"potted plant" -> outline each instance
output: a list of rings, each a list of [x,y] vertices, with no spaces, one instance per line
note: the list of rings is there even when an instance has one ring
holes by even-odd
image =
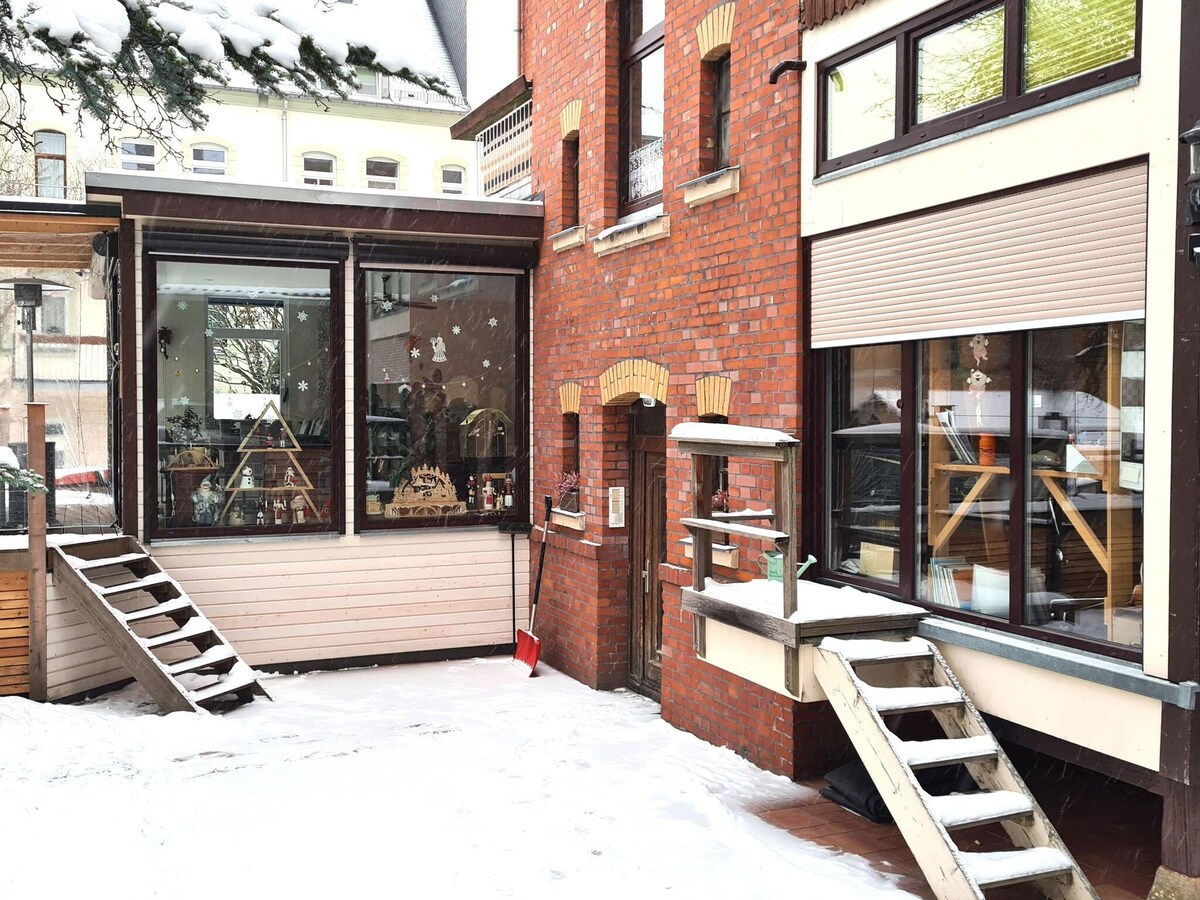
[[[556,501],[555,507],[562,511],[579,513],[579,475],[577,471],[563,472],[555,479],[554,486]]]

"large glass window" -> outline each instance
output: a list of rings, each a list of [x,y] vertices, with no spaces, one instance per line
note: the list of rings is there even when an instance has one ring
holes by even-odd
[[[818,164],[819,174],[1017,114],[1138,72],[1137,45],[1138,0],[958,0],[932,21],[925,15],[826,60],[819,65],[824,134]]]
[[[1007,629],[1131,657],[1142,642],[1143,481],[1145,336],[1141,320],[1011,333],[976,333],[916,342],[825,350],[823,368],[826,434],[819,471],[825,494],[822,565],[829,579],[874,580],[883,591]]]
[[[901,514],[901,347],[897,344],[835,350],[830,353],[828,404],[830,428],[828,451],[828,556],[831,568],[843,573],[894,582],[899,580],[899,545]]]
[[[626,212],[652,205],[661,199],[663,182],[663,150],[665,91],[665,54],[663,45],[664,3],[650,0],[627,0],[624,10],[622,53],[622,157],[623,161],[622,208]]]
[[[120,143],[120,165],[123,170],[142,171],[154,171],[156,167],[156,155],[155,146],[149,142],[136,140],[125,140]]]
[[[197,145],[192,148],[192,174],[223,176],[227,174],[227,166],[228,162],[226,147],[211,145]]]
[[[246,533],[327,530],[335,526],[336,473],[332,453],[333,368],[331,352],[331,272],[326,268],[162,261],[156,263],[157,305],[157,533],[207,533],[220,529]]]
[[[1025,621],[1042,627],[1121,644],[1141,645],[1142,485],[1144,330],[1143,323],[1102,324],[1040,332],[1033,336],[1030,361],[1026,523],[1028,555],[1025,598]]]
[[[1011,347],[1008,335],[977,335],[931,340],[923,344],[919,408],[922,416],[920,534],[921,557],[919,595],[929,602],[1003,618],[1009,615],[1009,452],[1011,396]]]
[[[469,522],[522,512],[526,493],[522,410],[523,364],[519,356],[517,277],[479,273],[387,271],[366,272],[365,387],[367,403],[360,420],[361,462],[360,501],[364,528],[451,521]]]

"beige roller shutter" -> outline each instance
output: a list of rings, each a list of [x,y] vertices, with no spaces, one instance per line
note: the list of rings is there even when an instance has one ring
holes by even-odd
[[[1008,331],[1076,322],[1118,320],[1144,315],[1147,165],[1141,164],[812,241],[811,263],[812,346],[829,347],[985,331]]]

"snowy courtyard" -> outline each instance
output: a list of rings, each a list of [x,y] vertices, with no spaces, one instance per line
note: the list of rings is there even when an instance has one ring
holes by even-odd
[[[816,898],[906,897],[857,857],[833,854],[760,821],[757,811],[793,802],[808,790],[663,723],[655,703],[628,692],[595,692],[544,666],[530,679],[506,657],[266,678],[276,702],[255,702],[226,715],[159,714],[137,686],[82,706],[40,705],[18,698],[0,698],[0,792],[5,800],[0,835],[6,862],[0,869],[0,897],[195,898],[423,896],[438,897],[602,897],[765,898],[790,894]]]

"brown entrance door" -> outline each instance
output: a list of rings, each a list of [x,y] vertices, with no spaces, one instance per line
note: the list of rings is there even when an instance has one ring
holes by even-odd
[[[662,589],[658,574],[659,564],[666,561],[666,463],[665,412],[661,406],[647,408],[638,403],[632,418],[632,492],[630,505],[631,573],[631,626],[629,686],[635,691],[661,700],[662,610]]]

